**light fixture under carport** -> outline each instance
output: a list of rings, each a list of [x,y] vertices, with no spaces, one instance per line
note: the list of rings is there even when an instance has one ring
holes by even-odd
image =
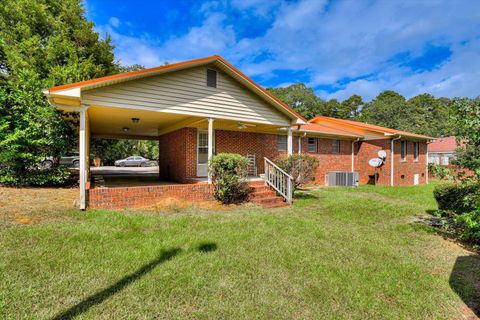
[[[138,124],[140,120],[141,119],[137,118],[133,117],[135,118],[131,118],[132,123],[137,124]]]

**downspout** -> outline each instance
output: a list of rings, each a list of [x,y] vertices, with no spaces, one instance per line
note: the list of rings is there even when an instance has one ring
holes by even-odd
[[[390,159],[391,163],[390,182],[391,186],[394,186],[394,141],[397,140],[401,139],[402,136],[398,136],[400,137],[394,138],[391,141],[391,155]]]
[[[360,138],[355,139],[357,140],[352,141],[351,146],[351,171],[354,172],[354,147],[356,142],[360,141]]]

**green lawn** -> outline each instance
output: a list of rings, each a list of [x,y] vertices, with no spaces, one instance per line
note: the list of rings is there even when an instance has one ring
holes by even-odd
[[[221,211],[190,208],[164,213],[91,210],[85,213],[65,209],[53,215],[58,218],[31,225],[7,225],[0,230],[0,318],[13,319],[30,318],[129,319],[134,318],[273,319],[286,318],[345,319],[445,319],[460,318],[465,311],[463,301],[473,306],[479,301],[480,259],[454,243],[445,240],[428,228],[415,223],[415,217],[435,208],[432,192],[433,185],[412,187],[361,187],[357,189],[334,188],[320,189],[301,195],[292,207],[268,210],[247,206]]]

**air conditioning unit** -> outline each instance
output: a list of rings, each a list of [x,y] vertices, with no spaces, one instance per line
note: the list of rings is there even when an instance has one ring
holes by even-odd
[[[357,187],[358,185],[359,177],[359,173],[357,172],[339,171],[335,171],[327,173],[326,178],[326,185],[329,186],[342,186]]]

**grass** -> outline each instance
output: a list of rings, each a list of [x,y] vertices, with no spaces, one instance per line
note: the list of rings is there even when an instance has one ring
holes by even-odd
[[[29,225],[7,224],[0,231],[0,300],[0,318],[10,319],[35,318],[44,319],[177,318],[222,319],[226,318],[263,319],[307,318],[338,319],[449,319],[461,317],[466,303],[475,309],[479,300],[480,260],[478,256],[441,237],[427,227],[415,223],[415,217],[435,208],[432,192],[433,185],[410,187],[361,187],[357,189],[325,188],[302,194],[292,207],[268,210],[245,206],[223,211],[191,208],[173,212],[154,213],[140,210],[119,212],[94,210],[83,213],[63,208],[50,208],[50,216],[56,218]]]

